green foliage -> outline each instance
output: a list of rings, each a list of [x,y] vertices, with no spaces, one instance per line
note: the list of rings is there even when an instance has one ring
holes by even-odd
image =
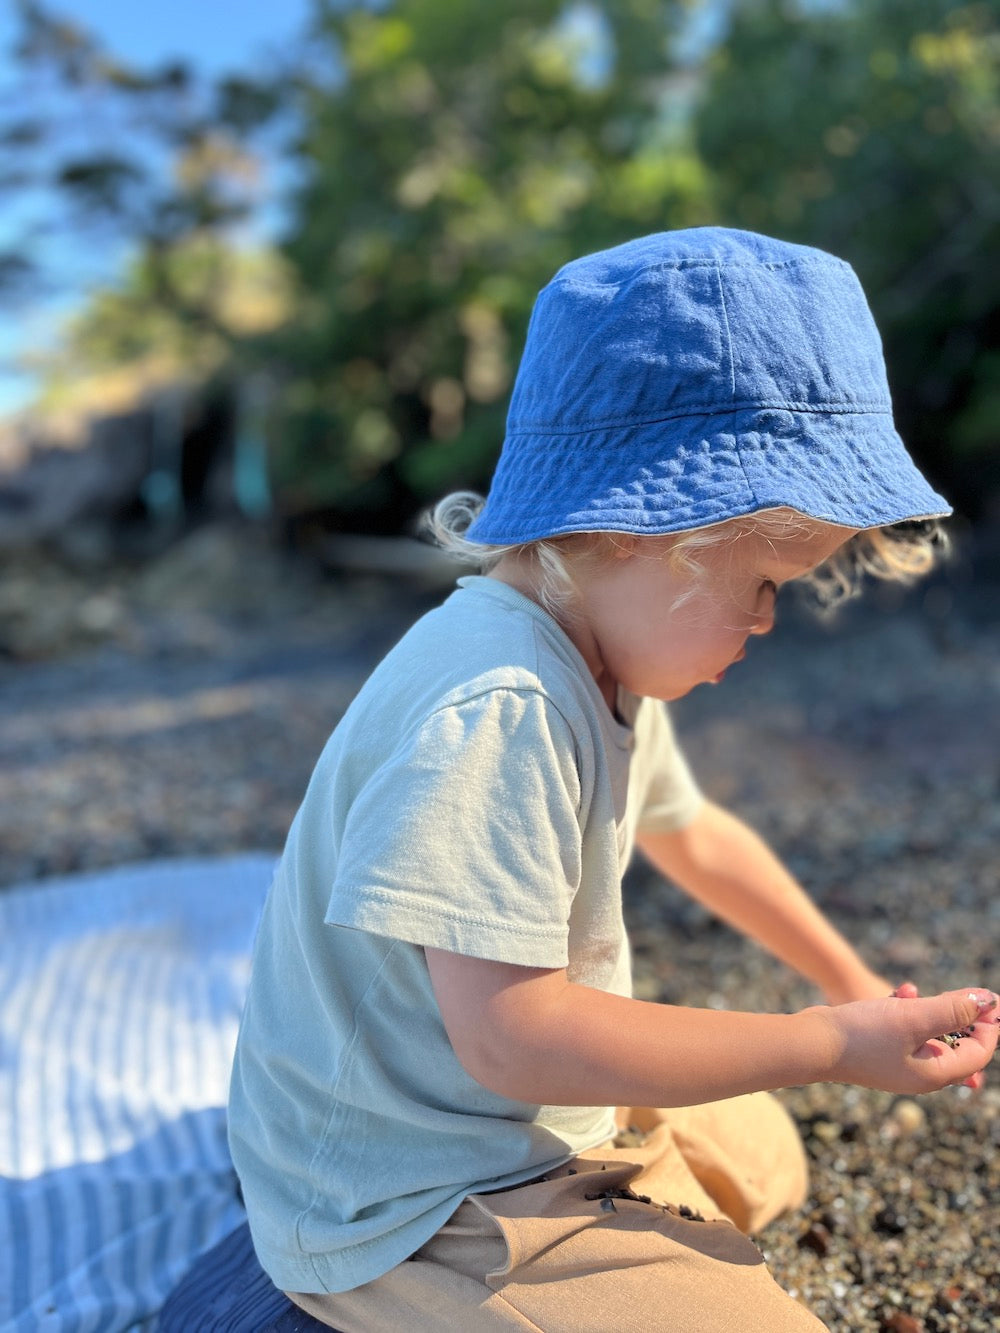
[[[0,108],[1,190],[13,195],[47,170],[69,226],[112,225],[133,241],[133,258],[114,289],[97,293],[70,333],[52,384],[65,387],[74,365],[91,372],[122,365],[180,375],[267,373],[277,392],[269,406],[276,491],[288,510],[326,509],[342,526],[398,531],[428,501],[453,486],[485,487],[502,438],[505,407],[535,293],[568,258],[654,230],[716,221],[765,231],[833,250],[856,265],[885,338],[901,431],[942,487],[972,514],[1000,487],[1000,318],[1000,14],[991,0],[730,0],[501,0],[315,0],[309,48],[264,78],[242,73],[207,89],[182,65],[146,72],[128,69],[34,0],[19,0],[25,92]],[[261,196],[257,135],[294,122],[297,129],[282,151],[296,181],[282,257],[238,255],[232,225],[251,215]],[[55,80],[70,101],[103,99],[146,136],[114,135],[94,147],[61,138],[40,94]],[[0,256],[0,289],[13,296],[31,281],[30,254],[8,239]],[[729,17],[699,49],[687,32],[692,17]]]
[[[502,436],[505,403],[534,295],[560,264],[578,253],[623,241],[638,231],[690,224],[710,218],[709,182],[682,132],[665,126],[662,111],[673,67],[669,45],[684,6],[650,0],[607,0],[596,33],[555,0],[482,5],[478,0],[400,0],[382,12],[325,5],[318,14],[317,41],[335,60],[340,76],[305,88],[306,127],[299,150],[308,180],[298,196],[287,251],[299,275],[302,294],[298,315],[276,349],[286,368],[285,419],[277,464],[290,504],[330,506],[349,524],[378,507],[385,525],[395,526],[448,486],[485,486]]]
[[[825,247],[853,262],[867,290],[883,333],[901,431],[928,467],[968,508],[975,510],[990,471],[1000,485],[997,443],[1000,397],[1000,176],[1000,16],[995,5],[944,0],[856,0],[817,12],[780,0],[744,0],[735,7],[729,38],[713,55],[697,118],[699,146],[717,187],[721,220]]]
[[[231,377],[248,368],[253,340],[280,325],[289,313],[291,281],[286,264],[272,250],[236,251],[212,236],[199,235],[159,252],[148,246],[130,262],[116,287],[99,290],[66,326],[60,348],[44,358],[45,388],[38,406],[49,408],[80,406],[112,408],[114,400],[128,399],[128,380],[143,390],[182,381],[199,383],[217,377]]]

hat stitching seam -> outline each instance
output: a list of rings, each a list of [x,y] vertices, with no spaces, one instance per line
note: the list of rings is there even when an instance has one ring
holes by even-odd
[[[565,426],[559,426],[543,421],[530,421],[507,428],[506,437],[522,436],[535,434],[574,435],[614,427],[655,425],[668,421],[700,417],[718,417],[735,415],[745,411],[785,411],[809,415],[873,416],[891,418],[891,408],[870,403],[813,405],[796,402],[773,402],[743,401],[724,407],[713,405],[702,410],[691,409],[655,417],[622,417],[606,418]]]
[[[729,318],[725,292],[722,278],[721,265],[715,264],[715,273],[720,297],[722,320],[726,338],[729,364],[731,395],[731,411],[735,412],[737,399],[736,388],[735,360],[732,333]]]
[[[716,264],[716,272],[721,308],[722,319],[728,346],[731,388],[733,404],[730,412],[731,430],[733,445],[742,475],[749,495],[755,505],[759,504],[757,495],[746,469],[736,427],[739,414],[737,407],[735,357],[725,289],[722,277],[721,265]]]
[[[691,258],[675,261],[668,261],[629,268],[620,279],[603,281],[598,279],[581,277],[574,274],[556,275],[541,291],[547,291],[556,287],[578,287],[582,289],[601,288],[619,289],[623,282],[641,274],[663,272],[672,272],[703,268],[777,271],[807,265],[827,265],[851,272],[851,266],[846,262],[833,257],[815,256],[806,256],[782,261],[720,260],[713,258]]]

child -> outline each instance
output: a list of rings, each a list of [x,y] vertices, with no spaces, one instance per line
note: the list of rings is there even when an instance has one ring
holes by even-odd
[[[445,540],[483,558],[483,570],[417,623],[374,672],[328,742],[293,826],[261,923],[232,1083],[230,1139],[261,1264],[299,1306],[343,1333],[541,1328],[549,1333],[821,1329],[821,1323],[775,1284],[747,1235],[805,1198],[807,1170],[797,1132],[769,1090],[826,1079],[913,1094],[968,1080],[989,1061],[996,1043],[996,996],[977,988],[904,1000],[857,956],[749,828],[701,795],[675,743],[663,704],[723,675],[772,624],[779,588],[814,572],[822,588],[849,592],[861,569],[892,578],[921,572],[933,558],[925,521],[949,512],[919,474],[894,431],[878,336],[852,269],[827,254],[747,233],[711,228],[653,235],[567,265],[541,293],[532,318],[498,470],[480,511],[461,495],[439,505],[435,524]],[[632,1000],[620,881],[635,843],[665,875],[818,985],[829,1003],[789,1015],[708,1011]],[[968,1028],[970,1036],[950,1046],[934,1036]]]

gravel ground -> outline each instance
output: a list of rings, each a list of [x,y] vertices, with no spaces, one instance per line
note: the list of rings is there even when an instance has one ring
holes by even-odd
[[[237,533],[199,533],[148,569],[67,570],[39,559],[7,561],[0,598],[0,885],[154,857],[279,847],[327,734],[374,661],[438,594],[400,580],[320,579],[261,552]],[[928,992],[955,985],[1000,983],[997,961],[1000,799],[1000,589],[952,575],[917,595],[869,598],[829,631],[792,612],[717,689],[700,689],[675,708],[678,730],[706,791],[747,818],[766,836],[873,965]],[[951,1089],[918,1102],[851,1088],[818,1085],[781,1094],[802,1128],[813,1169],[813,1187],[805,1212],[772,1225],[759,1241],[778,1278],[837,1332],[999,1329],[1000,1080],[982,1091]],[[626,885],[640,995],[672,1002],[733,1008],[791,1010],[817,999],[809,988],[657,879],[637,868]]]

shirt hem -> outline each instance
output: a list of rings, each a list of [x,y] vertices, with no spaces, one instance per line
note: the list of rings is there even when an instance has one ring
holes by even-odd
[[[544,1173],[573,1160],[578,1155],[608,1142],[614,1133],[613,1108],[610,1108],[609,1123],[602,1127],[602,1133],[573,1150],[493,1181],[482,1181],[463,1188],[428,1212],[427,1217],[434,1222],[429,1228],[416,1225],[417,1218],[405,1226],[333,1251],[293,1256],[270,1249],[255,1238],[254,1245],[259,1263],[276,1287],[285,1292],[300,1292],[304,1294],[333,1294],[350,1290],[375,1280],[406,1260],[431,1239],[469,1195],[488,1194],[525,1185]]]

